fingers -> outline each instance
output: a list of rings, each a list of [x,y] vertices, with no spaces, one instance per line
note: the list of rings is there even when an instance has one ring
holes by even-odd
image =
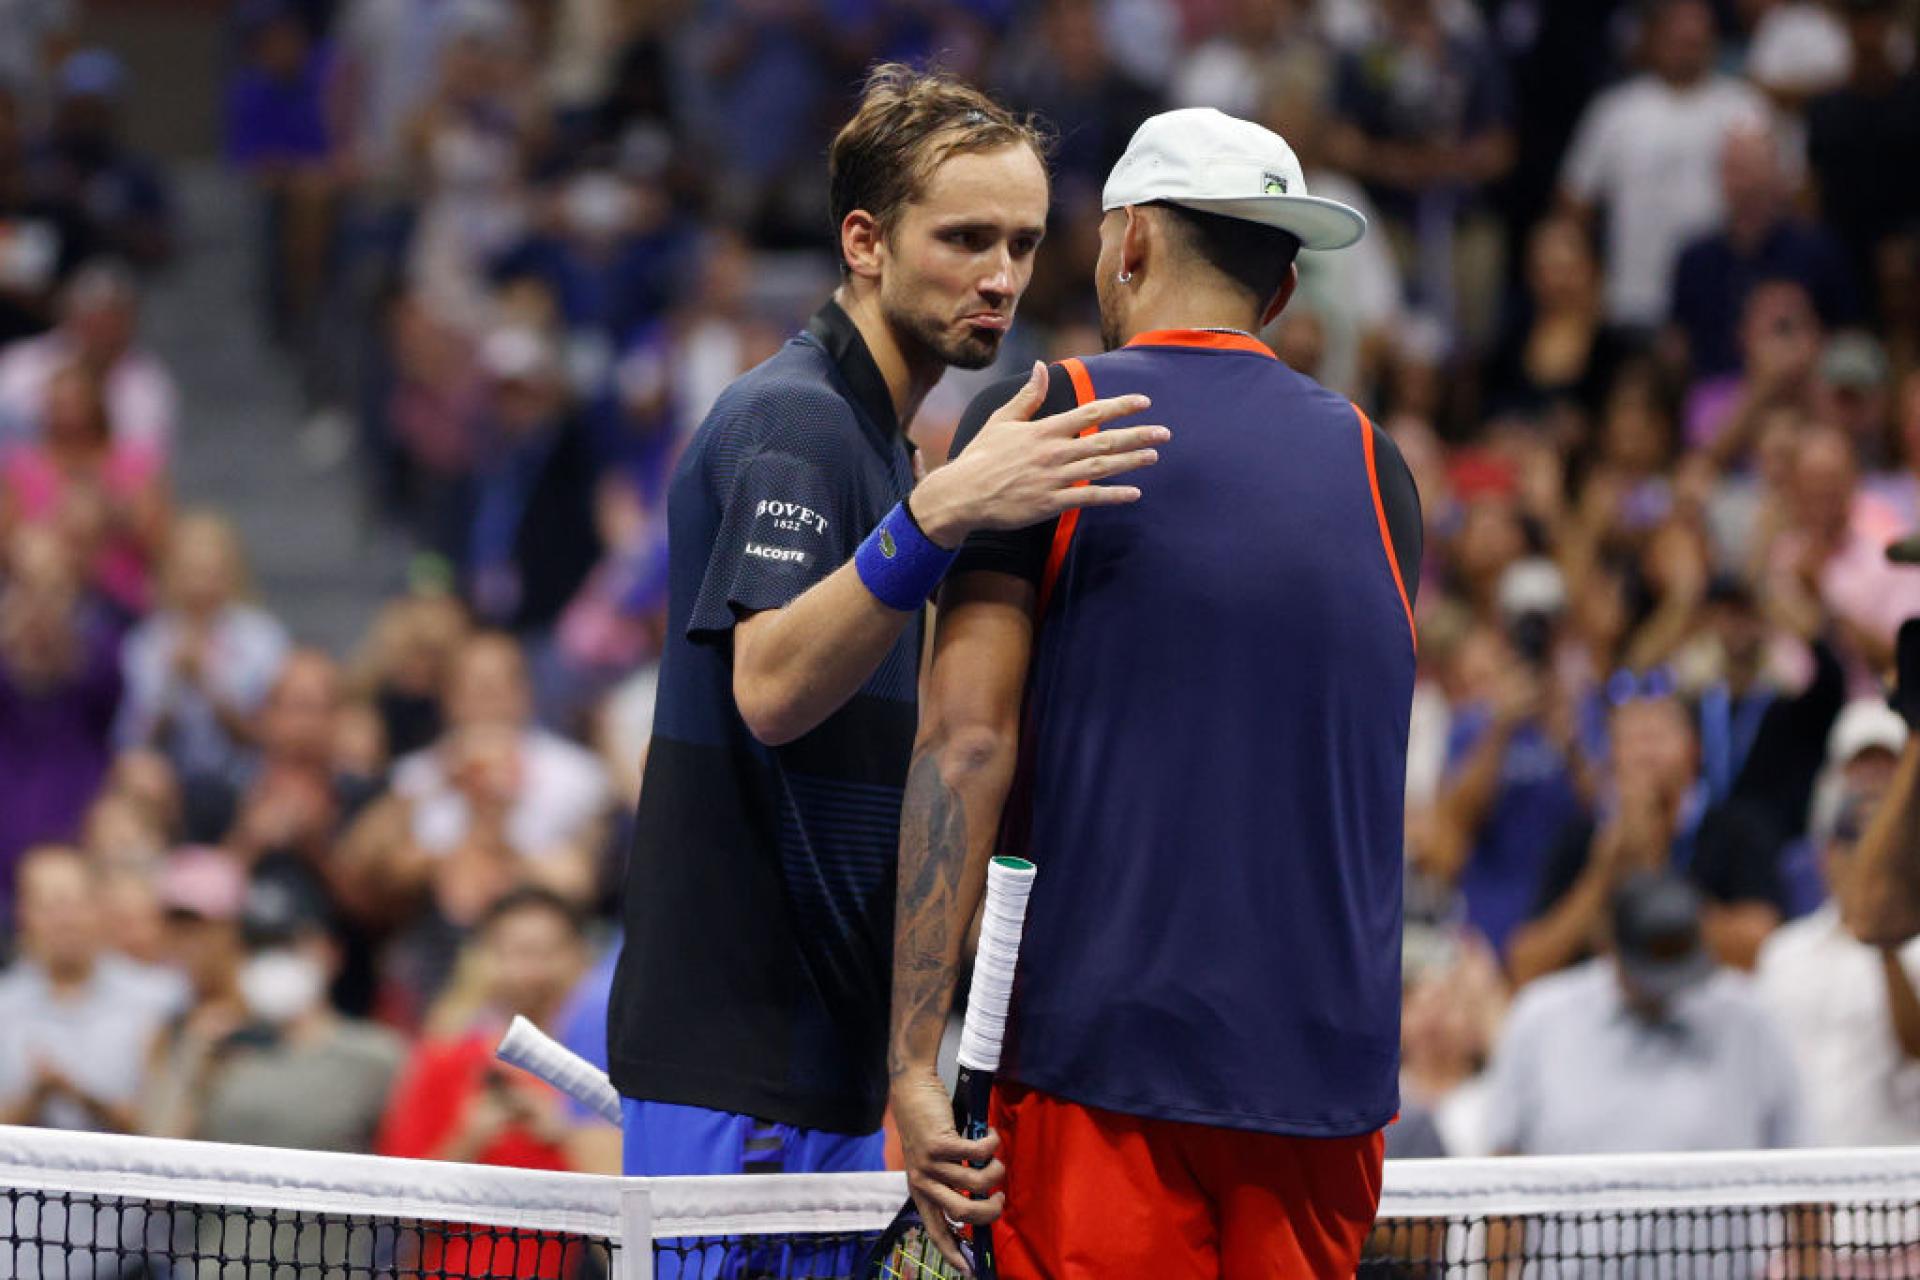
[[[917,1176],[911,1179],[913,1194],[922,1207],[923,1217],[930,1205],[942,1219],[973,1225],[986,1225],[998,1219],[1004,1209],[1005,1195],[1000,1190],[979,1198],[966,1196],[936,1180]]]
[[[1097,507],[1124,505],[1139,501],[1142,491],[1135,486],[1099,484],[1086,484],[1062,490],[1054,497],[1059,511]]]
[[[1151,406],[1151,400],[1146,395],[1131,394],[1091,401],[1074,409],[1041,420],[1035,425],[1048,432],[1057,435],[1076,436],[1090,428],[1100,426],[1107,422],[1142,412]]]
[[[1069,465],[1061,470],[1061,477],[1068,483],[1076,484],[1095,481],[1150,466],[1159,460],[1157,452],[1150,449],[1141,449],[1132,452],[1100,455]]]
[[[1061,448],[1061,456],[1071,460],[1103,454],[1120,453],[1147,448],[1167,442],[1171,437],[1171,431],[1163,425],[1151,424],[1100,431],[1071,441]]]
[[[1044,361],[1036,361],[1029,379],[1005,405],[991,415],[991,421],[1029,420],[1045,401],[1050,376]]]
[[[919,1207],[925,1233],[948,1263],[961,1275],[972,1275],[973,1271],[969,1261],[959,1246],[954,1232],[937,1206],[927,1198],[915,1194],[915,1200]]]

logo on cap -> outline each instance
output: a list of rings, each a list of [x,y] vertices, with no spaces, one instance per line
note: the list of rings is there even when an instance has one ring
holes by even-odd
[[[1286,177],[1269,172],[1264,174],[1263,194],[1271,195],[1286,194],[1288,190],[1288,182]]]

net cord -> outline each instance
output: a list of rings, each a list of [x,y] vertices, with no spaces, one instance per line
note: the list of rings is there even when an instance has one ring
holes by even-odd
[[[0,1126],[0,1186],[81,1196],[141,1198],[180,1203],[466,1223],[621,1240],[643,1220],[656,1240],[704,1236],[880,1231],[907,1195],[901,1173],[634,1179]],[[1380,1217],[1384,1220],[1880,1202],[1920,1203],[1920,1148],[1618,1156],[1387,1161]]]

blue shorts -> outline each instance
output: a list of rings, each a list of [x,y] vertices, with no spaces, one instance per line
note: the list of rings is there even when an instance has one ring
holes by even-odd
[[[720,1174],[861,1172],[884,1169],[884,1130],[858,1136],[800,1128],[727,1112],[623,1097],[624,1142],[623,1171],[630,1176],[716,1175]],[[654,1274],[658,1280],[690,1280],[694,1277],[776,1277],[850,1274],[861,1254],[861,1242],[788,1245],[744,1249],[716,1240],[685,1239],[658,1242]]]

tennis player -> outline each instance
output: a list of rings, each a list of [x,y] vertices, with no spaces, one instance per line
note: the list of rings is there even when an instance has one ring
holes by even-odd
[[[1309,195],[1293,152],[1273,132],[1210,110],[1179,110],[1144,122],[1105,185],[1097,282],[1107,354],[1066,363],[1060,379],[1083,402],[1122,387],[1149,395],[1176,442],[1139,484],[1145,500],[1092,522],[1069,514],[1012,534],[975,534],[944,588],[902,822],[891,1091],[913,1190],[928,1221],[1005,1219],[995,1235],[1004,1276],[1073,1280],[1150,1275],[1159,1280],[1351,1276],[1378,1203],[1383,1129],[1398,1109],[1403,773],[1416,655],[1411,593],[1422,549],[1417,491],[1393,443],[1351,404],[1285,366],[1256,336],[1290,301],[1297,249],[1341,249],[1366,231],[1359,213]],[[961,1141],[933,1065],[957,961],[995,842],[1038,863],[988,1139]],[[961,432],[988,419],[998,388],[973,405]]]
[[[669,633],[625,886],[625,944],[609,1003],[609,1065],[625,1104],[625,1169],[647,1175],[880,1168],[889,964],[899,803],[914,731],[924,607],[969,531],[1023,526],[1064,509],[1133,501],[1131,486],[1073,487],[1150,464],[1165,430],[1149,425],[1079,438],[1083,429],[1142,409],[1144,397],[1122,396],[1031,422],[1046,389],[1043,365],[979,434],[966,458],[915,482],[915,455],[903,432],[947,366],[983,368],[1000,350],[1042,237],[1050,198],[1040,139],[1030,125],[956,80],[881,67],[830,152],[831,197],[843,261],[843,282],[798,337],[726,390],[692,441],[671,482]]]

